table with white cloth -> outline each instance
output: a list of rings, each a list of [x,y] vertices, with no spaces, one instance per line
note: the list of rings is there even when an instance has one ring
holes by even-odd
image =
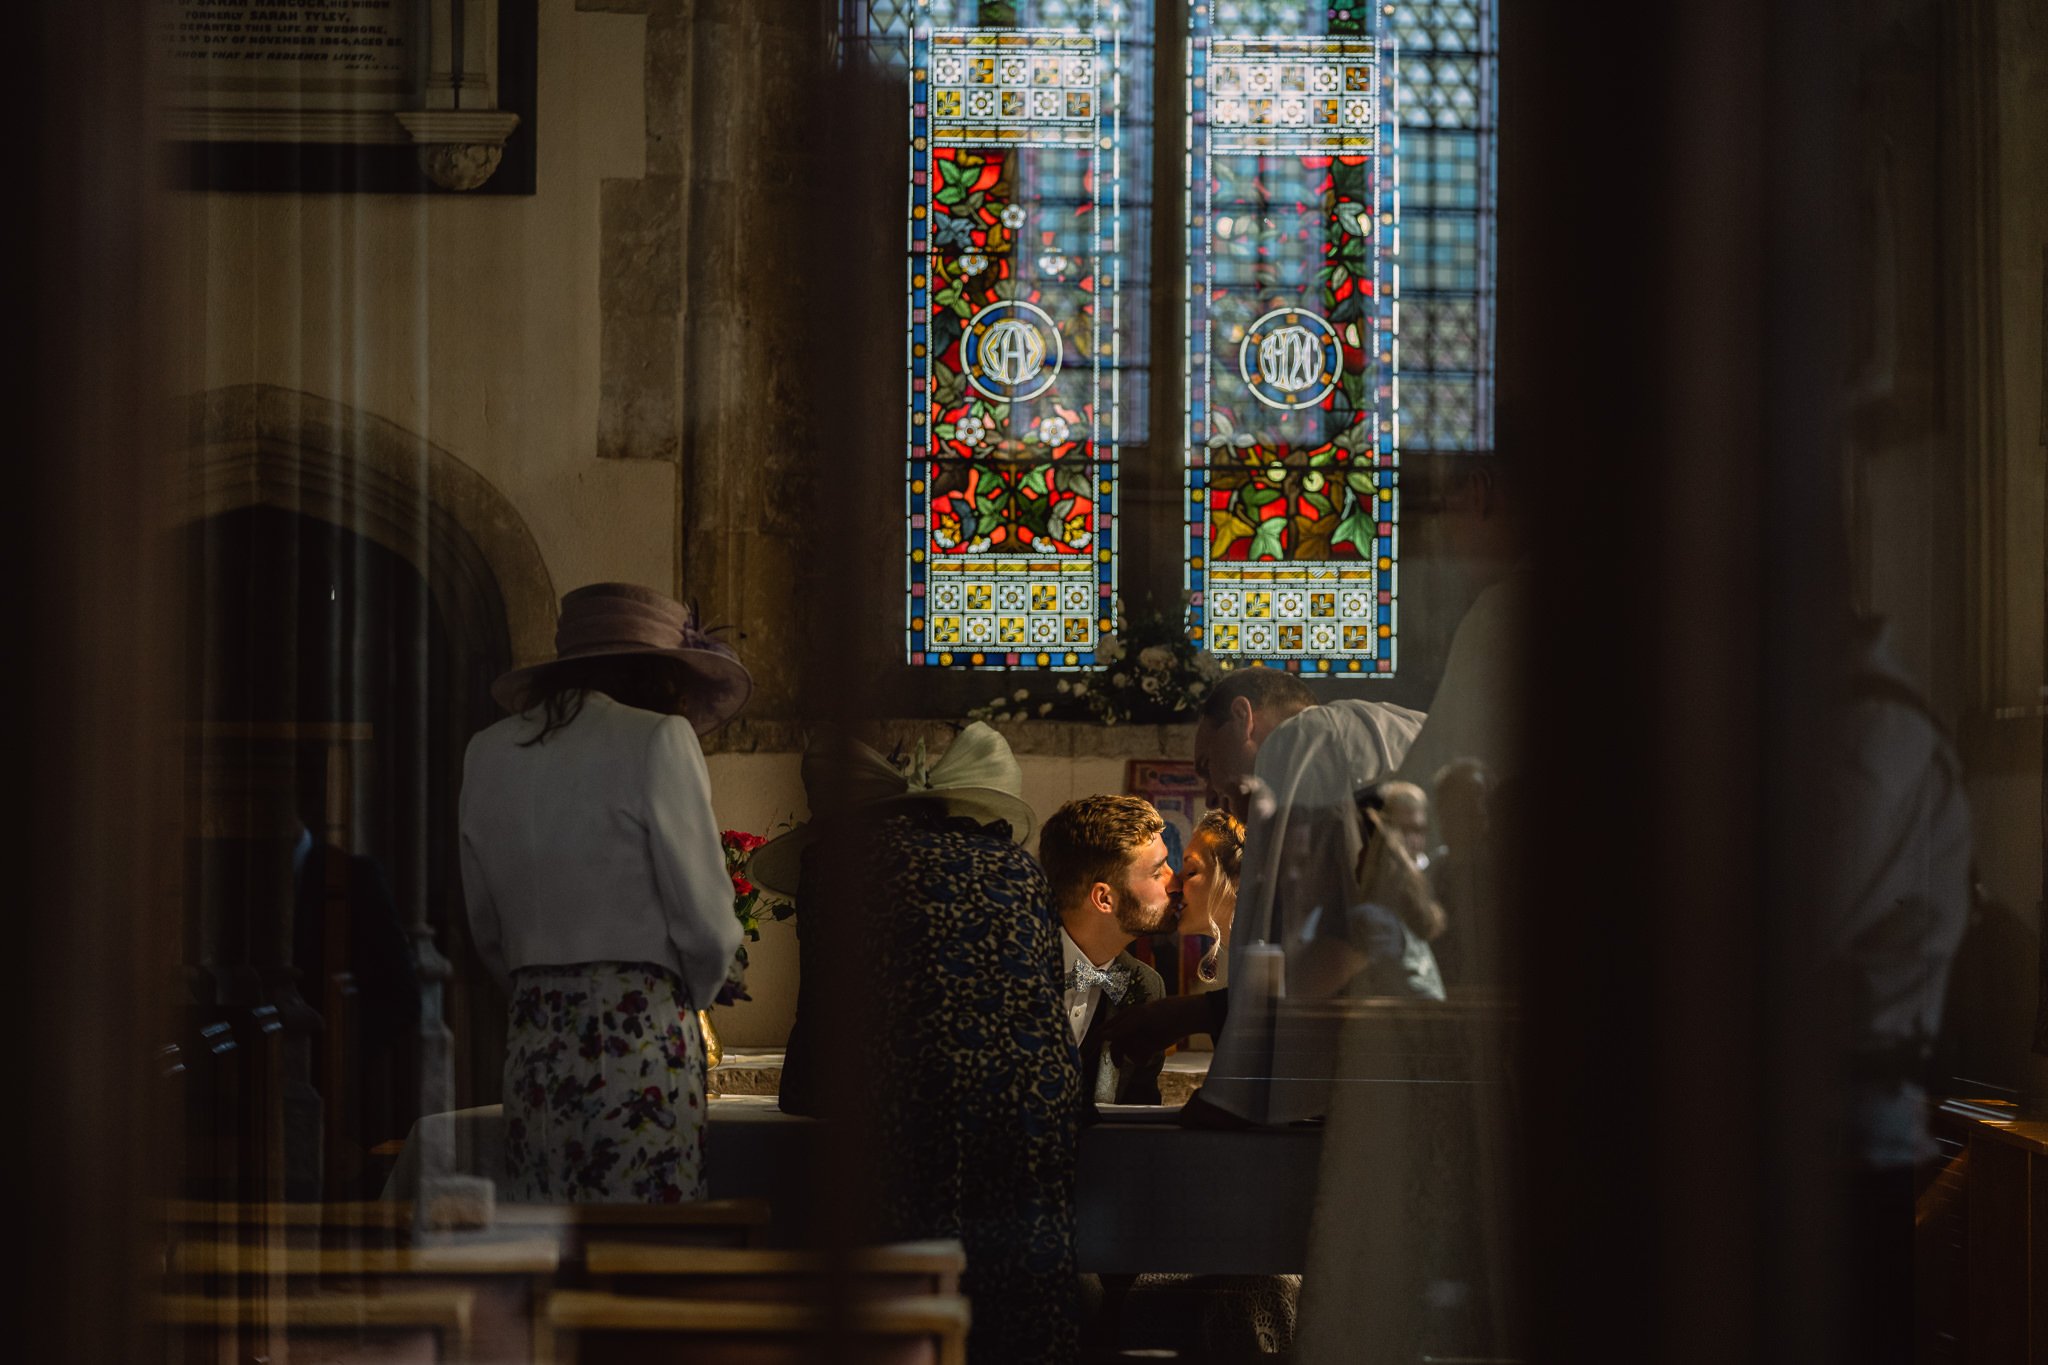
[[[1084,1128],[1079,1146],[1077,1254],[1079,1269],[1099,1273],[1282,1274],[1304,1269],[1321,1140],[1315,1128],[1230,1131],[1186,1129],[1170,1121],[1107,1122]],[[814,1155],[825,1125],[780,1112],[772,1095],[720,1095],[710,1100],[705,1164],[712,1198],[764,1197],[774,1211],[773,1241],[801,1240],[808,1211],[816,1206]],[[444,1151],[452,1173],[500,1178],[504,1139],[499,1105],[426,1116],[415,1125],[384,1192],[387,1199],[411,1199],[418,1193],[422,1150]]]

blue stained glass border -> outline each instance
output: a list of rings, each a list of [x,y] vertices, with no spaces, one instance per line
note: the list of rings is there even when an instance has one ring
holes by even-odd
[[[933,331],[929,222],[934,189],[928,171],[934,137],[931,72],[934,39],[941,31],[922,9],[909,43],[910,148],[908,289],[911,309],[905,349],[911,394],[906,424],[906,657],[913,666],[976,669],[1086,669],[1097,663],[1096,640],[1113,626],[1117,577],[1116,454],[1119,442],[1117,353],[1121,283],[1120,241],[1122,52],[1118,34],[1093,21],[1088,31],[1095,35],[1099,94],[1091,146],[1096,195],[1093,232],[1097,306],[1092,316],[1093,416],[1092,444],[1097,457],[1089,466],[1093,482],[1093,628],[1084,647],[1066,648],[1066,642],[993,640],[983,649],[966,640],[948,640],[935,628],[934,579],[966,570],[937,569],[931,549],[931,498],[936,468],[924,435],[932,418],[929,360]],[[947,556],[953,563],[980,563],[992,576],[1004,571],[968,556]],[[1027,569],[1011,571],[1020,579],[1044,581]]]
[[[1188,182],[1190,194],[1186,325],[1189,393],[1186,408],[1186,586],[1191,604],[1190,635],[1228,666],[1263,665],[1311,675],[1349,675],[1392,678],[1397,654],[1399,459],[1397,304],[1400,231],[1398,123],[1384,117],[1396,101],[1398,57],[1389,27],[1378,25],[1371,38],[1377,66],[1374,88],[1381,110],[1370,159],[1372,210],[1378,226],[1370,243],[1375,306],[1365,314],[1370,336],[1363,350],[1373,411],[1358,425],[1371,427],[1375,533],[1370,559],[1210,562],[1211,525],[1209,451],[1218,431],[1210,390],[1218,355],[1214,298],[1217,284],[1210,247],[1214,157],[1210,106],[1213,41],[1264,43],[1266,35],[1215,34],[1211,25],[1211,4],[1204,0],[1192,8],[1188,58]],[[1267,596],[1341,593],[1357,605],[1344,619],[1349,629],[1309,621],[1293,626],[1299,643],[1292,648],[1257,649],[1248,621],[1239,636],[1226,636],[1239,625],[1222,619],[1224,600],[1257,593]],[[1317,627],[1329,633],[1332,649],[1312,648]],[[1303,34],[1293,39],[1307,51],[1319,35]],[[1272,643],[1284,644],[1287,635],[1275,622]],[[1345,643],[1352,631],[1363,632],[1357,644]],[[1392,236],[1392,261],[1382,246]]]

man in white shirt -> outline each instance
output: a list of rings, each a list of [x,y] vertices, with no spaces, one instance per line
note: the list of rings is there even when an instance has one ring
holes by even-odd
[[[1249,981],[1242,957],[1251,948],[1280,953],[1282,972],[1266,989],[1294,999],[1336,995],[1350,984],[1359,964],[1343,933],[1355,896],[1363,837],[1355,802],[1357,791],[1394,775],[1423,725],[1424,714],[1389,703],[1345,699],[1320,705],[1300,678],[1278,670],[1252,667],[1227,673],[1205,700],[1194,734],[1194,758],[1212,802],[1225,805],[1247,823],[1243,873],[1231,937],[1232,983]],[[1281,1055],[1289,1046],[1275,1041],[1260,1010],[1241,1020],[1234,1002],[1201,1096],[1206,1104],[1255,1121],[1285,1122],[1322,1112],[1327,1085],[1307,1056]]]
[[[1165,821],[1147,800],[1129,796],[1097,795],[1067,803],[1046,822],[1040,834],[1039,853],[1061,922],[1066,1014],[1072,1038],[1080,1050],[1084,1096],[1092,1103],[1160,1103],[1158,1077],[1164,1061],[1164,1050],[1131,1059],[1122,1066],[1103,1066],[1102,1032],[1117,1014],[1164,996],[1160,975],[1126,951],[1137,936],[1167,931],[1173,922],[1168,888],[1173,876],[1163,836]]]
[[[1389,703],[1345,699],[1323,707],[1299,676],[1264,666],[1231,671],[1215,685],[1197,717],[1193,746],[1194,765],[1206,786],[1209,805],[1226,808],[1237,818],[1250,824],[1252,792],[1270,764],[1260,760],[1268,740],[1309,711],[1322,710],[1299,734],[1326,729],[1342,736],[1336,750],[1345,762],[1345,803],[1355,789],[1391,775],[1402,762],[1426,719],[1424,713]]]

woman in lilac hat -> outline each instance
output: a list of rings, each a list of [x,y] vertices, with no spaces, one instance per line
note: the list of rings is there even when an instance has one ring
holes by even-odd
[[[563,598],[554,659],[514,671],[495,682],[492,693],[513,714],[475,736],[466,755],[460,818],[463,885],[479,955],[508,991],[509,1021],[504,1078],[506,1198],[534,1202],[680,1202],[704,1197],[705,1053],[693,1009],[711,1001],[741,942],[698,736],[735,715],[751,690],[751,678],[728,647],[704,635],[682,604],[643,587],[605,582],[578,589]]]

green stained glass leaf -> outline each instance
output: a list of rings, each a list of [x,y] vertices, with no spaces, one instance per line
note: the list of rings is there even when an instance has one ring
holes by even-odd
[[[1337,433],[1333,440],[1334,445],[1355,454],[1371,450],[1374,444],[1372,427],[1365,423],[1354,423]]]
[[[1283,538],[1286,522],[1281,518],[1271,518],[1258,523],[1253,532],[1249,553],[1251,559],[1278,558],[1284,554]]]
[[[1376,523],[1372,517],[1370,499],[1354,500],[1349,512],[1331,533],[1332,546],[1350,544],[1361,556],[1369,553],[1376,530]]]

